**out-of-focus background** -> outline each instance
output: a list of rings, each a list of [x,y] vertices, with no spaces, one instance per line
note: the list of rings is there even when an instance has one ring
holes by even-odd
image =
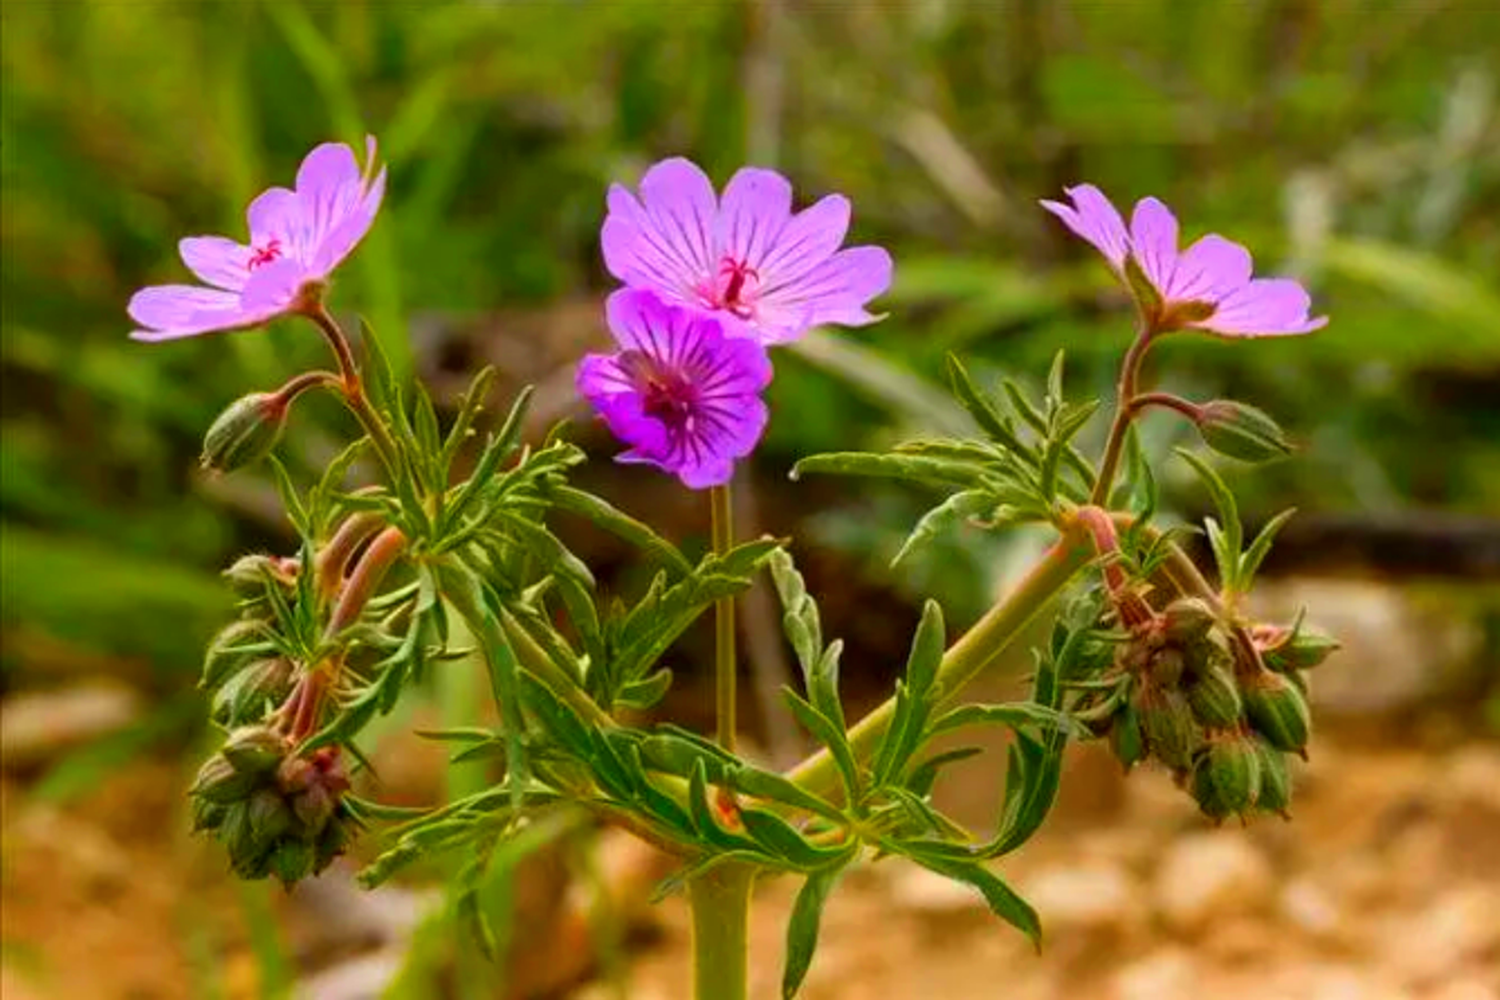
[[[253,472],[210,482],[193,471],[200,432],[229,400],[322,361],[319,339],[297,324],[157,347],[129,343],[124,304],[139,285],[184,280],[174,243],[188,233],[243,233],[243,207],[319,141],[378,135],[391,178],[380,222],[337,280],[335,306],[369,317],[392,355],[449,399],[480,363],[541,387],[536,430],[575,411],[569,366],[602,335],[598,235],[605,187],[665,155],[692,155],[720,182],[745,161],[780,167],[805,201],[839,190],[855,202],[854,238],[890,247],[898,264],[884,324],[827,333],[778,355],[771,433],[745,477],[744,528],[793,533],[830,631],[850,639],[849,698],[868,706],[886,693],[922,594],[936,594],[962,625],[1038,551],[1035,537],[952,536],[896,572],[886,564],[930,496],[863,483],[785,481],[792,460],[818,449],[879,446],[911,432],[963,428],[940,385],[943,355],[956,350],[981,374],[1035,380],[1062,345],[1077,394],[1105,394],[1129,328],[1124,304],[1096,259],[1034,204],[1086,179],[1124,203],[1155,193],[1177,209],[1188,236],[1217,230],[1251,245],[1262,269],[1301,276],[1333,323],[1314,338],[1248,343],[1174,338],[1152,362],[1162,384],[1199,397],[1234,394],[1276,413],[1305,449],[1254,476],[1228,468],[1251,522],[1299,507],[1260,595],[1265,614],[1289,619],[1303,603],[1348,646],[1313,679],[1319,728],[1292,822],[1213,831],[1161,774],[1123,779],[1090,747],[1071,758],[1059,809],[1044,835],[1003,867],[1047,918],[1050,944],[1040,958],[968,896],[889,863],[859,869],[832,905],[805,995],[810,998],[1500,998],[1500,142],[1500,9],[1487,2],[899,2],[156,3],[145,0],[7,0],[2,13],[3,338],[0,471],[4,824],[0,992],[21,998],[682,997],[686,921],[679,901],[642,905],[662,861],[580,827],[499,871],[484,901],[509,945],[497,966],[478,959],[436,893],[440,868],[366,896],[342,867],[293,893],[231,882],[220,854],[188,836],[182,790],[211,740],[194,686],[201,646],[230,608],[216,570],[241,553],[291,544],[267,480]],[[421,805],[478,779],[408,732],[472,712],[467,680],[450,677],[370,740],[384,799]],[[705,532],[701,512],[660,476],[607,463],[610,445],[583,419],[575,430],[599,456],[585,480],[690,545]],[[751,737],[770,760],[797,753],[801,738],[755,710],[754,694],[786,668],[767,605],[746,605]],[[755,927],[756,996],[774,995],[790,891],[767,885]],[[299,408],[286,454],[295,474],[317,468],[349,426],[318,404]],[[947,806],[982,829],[998,803],[993,755],[943,790]],[[702,636],[675,653],[677,717],[704,721]],[[1202,515],[1205,498],[1175,472],[1163,481],[1175,517]],[[628,555],[583,535],[575,541],[607,572],[629,574]],[[1152,450],[1190,442],[1162,415],[1146,424]],[[1015,689],[1015,670],[983,682],[996,697]]]

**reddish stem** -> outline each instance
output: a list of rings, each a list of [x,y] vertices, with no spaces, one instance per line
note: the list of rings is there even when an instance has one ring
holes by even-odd
[[[1190,401],[1170,393],[1154,392],[1135,395],[1129,402],[1129,409],[1133,415],[1150,406],[1157,406],[1177,411],[1196,424],[1202,417],[1202,408]]]
[[[1128,576],[1118,560],[1120,550],[1118,538],[1111,515],[1102,508],[1090,505],[1079,508],[1075,516],[1089,533],[1099,554],[1104,557],[1101,572],[1123,622],[1131,626],[1143,625],[1151,620],[1152,614],[1148,604],[1130,587]]]
[[[377,530],[383,522],[379,514],[371,512],[360,512],[347,517],[316,557],[316,568],[319,593],[325,602],[331,600],[338,592],[350,559],[357,548]]]

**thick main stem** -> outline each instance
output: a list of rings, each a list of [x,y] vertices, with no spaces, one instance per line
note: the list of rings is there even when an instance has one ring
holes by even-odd
[[[1116,409],[1090,502],[1097,506],[1107,506],[1109,497],[1129,427],[1135,411],[1131,403],[1136,395],[1140,365],[1152,341],[1153,328],[1144,317],[1140,321],[1136,338],[1123,359],[1117,390]]]
[[[1093,554],[1088,533],[1074,520],[1048,552],[1001,602],[994,606],[944,654],[934,684],[940,703],[949,700],[1008,647],[1024,627],[1054,598]],[[848,736],[857,758],[868,759],[891,723],[895,712],[895,699],[888,699],[849,730]],[[825,749],[812,756],[786,774],[791,780],[820,795],[835,793],[839,785],[838,772],[832,758]]]
[[[715,603],[715,678],[716,700],[716,742],[730,753],[735,751],[737,727],[737,678],[735,608],[733,597],[725,597]],[[710,489],[712,547],[715,554],[723,556],[733,545],[733,530],[730,488],[727,483]]]
[[[754,867],[734,862],[719,864],[689,879],[687,888],[693,923],[692,939],[694,963],[694,1000],[746,1000],[748,993],[748,923],[750,898],[755,874]]]

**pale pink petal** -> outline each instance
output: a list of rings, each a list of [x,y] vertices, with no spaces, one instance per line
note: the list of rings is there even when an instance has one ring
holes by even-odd
[[[266,318],[243,309],[238,293],[198,286],[172,285],[147,287],[135,293],[128,306],[129,316],[142,327],[130,333],[132,339],[149,342],[163,341],[209,333],[239,329],[260,324]]]
[[[1134,210],[1131,222],[1131,246],[1132,254],[1151,284],[1165,297],[1165,290],[1169,287],[1177,263],[1178,225],[1170,210],[1156,198],[1149,197],[1140,200]]]
[[[324,251],[325,242],[359,211],[365,195],[364,180],[352,149],[344,143],[326,143],[317,147],[304,158],[297,175],[296,191],[301,207],[301,256],[309,271],[320,276],[325,273],[326,259],[332,255]],[[345,251],[354,245],[348,242]]]
[[[1249,282],[1252,272],[1251,254],[1242,246],[1215,234],[1209,234],[1196,241],[1182,253],[1167,288],[1163,290],[1164,298],[1174,302],[1217,302]]]
[[[378,213],[383,197],[386,181],[386,168],[381,168],[366,194],[350,208],[348,214],[322,240],[313,255],[309,272],[319,276],[325,276],[333,271],[359,243],[369,231]]]
[[[1066,194],[1074,201],[1072,206],[1044,199],[1041,205],[1057,217],[1073,232],[1091,244],[1103,254],[1115,270],[1121,270],[1129,250],[1129,239],[1121,214],[1098,188],[1088,183],[1065,189]]]
[[[179,242],[179,253],[185,265],[202,281],[217,288],[238,292],[243,286],[249,274],[248,266],[252,255],[251,248],[243,246],[228,238],[215,236],[185,238]]]
[[[754,265],[758,268],[761,287],[775,286],[797,279],[825,261],[838,249],[847,232],[851,211],[849,200],[841,195],[829,195],[791,218],[763,259]]]
[[[1311,332],[1327,324],[1326,317],[1309,318],[1310,297],[1300,283],[1290,279],[1255,279],[1228,295],[1209,318],[1191,325],[1199,329],[1227,336],[1244,337],[1296,335]]]
[[[786,178],[772,170],[747,167],[736,172],[724,190],[719,212],[716,247],[718,252],[760,271],[766,256],[776,244],[783,230],[791,219],[792,189]]]
[[[771,344],[793,340],[811,326],[828,323],[850,326],[866,325],[880,318],[864,309],[867,302],[889,289],[893,266],[889,253],[880,247],[865,246],[841,250],[809,272],[787,283],[762,289],[755,318],[764,339]]]
[[[242,307],[249,312],[271,314],[288,309],[294,302],[303,284],[309,277],[300,263],[290,258],[282,258],[257,267],[252,271],[240,296]]]
[[[264,249],[273,239],[281,243],[281,252],[287,255],[301,257],[303,249],[300,242],[304,228],[303,221],[304,214],[300,200],[294,191],[281,187],[272,187],[253,200],[247,210],[247,220],[253,248]]]
[[[718,261],[714,245],[717,205],[712,185],[700,169],[685,158],[673,158],[654,165],[641,181],[641,201],[616,184],[608,194],[609,213],[600,238],[607,268],[619,279],[633,286],[651,288],[672,299],[696,305],[699,288],[711,288]]]

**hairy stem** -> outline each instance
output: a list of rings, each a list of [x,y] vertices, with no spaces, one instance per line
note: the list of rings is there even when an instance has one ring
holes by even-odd
[[[736,688],[737,678],[735,612],[734,597],[725,597],[715,603],[715,676],[716,698],[716,742],[732,754],[736,746],[737,722]],[[733,543],[733,530],[730,486],[725,484],[710,489],[712,544],[714,553],[721,556],[729,551]]]
[[[1153,330],[1148,321],[1142,317],[1139,325],[1136,338],[1123,359],[1118,386],[1115,413],[1090,501],[1093,505],[1106,506],[1111,490],[1128,429],[1134,414],[1132,402],[1136,395],[1140,366],[1152,341]]]
[[[1127,402],[1132,416],[1151,406],[1156,406],[1176,411],[1195,423],[1200,419],[1202,408],[1188,400],[1170,393],[1153,392],[1137,394]]]
[[[747,1000],[749,902],[756,869],[743,863],[726,862],[688,879],[688,895],[693,921],[692,940],[694,963],[694,1000]]]
[[[1059,540],[1003,600],[995,605],[945,653],[937,673],[935,688],[939,702],[949,701],[970,681],[1001,654],[1031,620],[1063,589],[1075,573],[1089,561],[1093,550],[1087,531],[1075,520],[1066,524]],[[894,697],[878,706],[849,730],[848,736],[857,757],[867,760],[893,720],[895,705]],[[826,795],[835,792],[839,785],[838,769],[825,749],[809,757],[786,774],[789,778],[813,792]]]
[[[381,515],[371,512],[360,512],[351,515],[343,521],[328,542],[318,553],[315,559],[318,589],[325,601],[330,601],[336,596],[342,584],[349,560],[358,546],[378,530],[382,522]]]

